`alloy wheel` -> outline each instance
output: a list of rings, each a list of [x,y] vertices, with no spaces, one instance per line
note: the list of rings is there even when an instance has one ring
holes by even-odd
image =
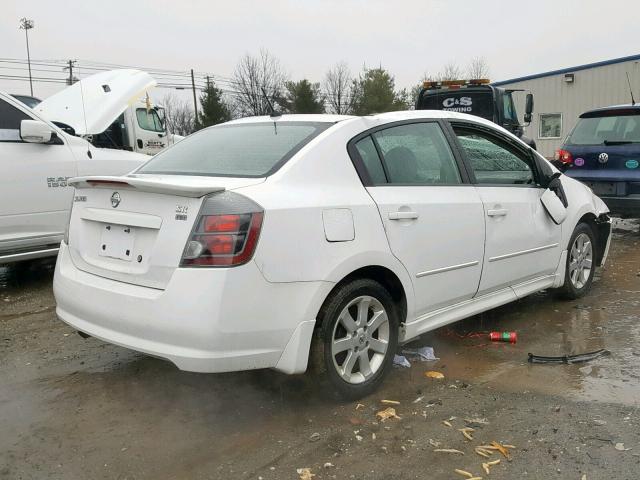
[[[381,302],[372,296],[359,296],[348,303],[341,312],[334,326],[331,343],[331,355],[336,371],[343,380],[351,384],[359,384],[368,380],[382,367],[387,353],[390,336],[390,328],[388,315]]]
[[[569,272],[569,278],[574,288],[581,289],[586,285],[589,280],[593,266],[593,248],[592,243],[588,235],[584,233],[580,233],[575,239],[570,251]]]

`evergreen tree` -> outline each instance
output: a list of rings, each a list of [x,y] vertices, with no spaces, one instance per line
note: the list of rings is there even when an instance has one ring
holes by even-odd
[[[228,121],[231,119],[231,113],[229,108],[222,97],[223,93],[220,89],[216,87],[214,81],[208,81],[205,89],[200,97],[201,110],[198,116],[198,128],[202,128]]]
[[[394,79],[384,68],[376,68],[374,69],[365,69],[364,73],[358,79],[354,80],[353,88],[354,102],[353,113],[357,115],[365,115],[407,109],[407,91],[400,91],[396,92]]]
[[[325,113],[324,102],[324,97],[321,92],[320,83],[312,83],[305,79],[296,82],[289,81],[285,83],[285,92],[283,97],[278,102],[287,113],[308,114],[321,113]]]

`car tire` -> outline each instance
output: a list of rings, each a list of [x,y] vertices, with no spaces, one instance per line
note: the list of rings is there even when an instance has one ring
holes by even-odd
[[[591,227],[585,223],[579,223],[576,227],[569,241],[567,255],[565,270],[565,277],[563,286],[559,288],[558,292],[560,296],[566,299],[576,299],[582,297],[588,293],[592,286],[596,264],[595,260],[596,244],[596,237]]]
[[[392,366],[398,340],[399,319],[395,303],[387,290],[379,283],[370,279],[357,279],[340,286],[330,294],[322,308],[318,317],[321,326],[317,329],[311,354],[311,364],[321,376],[324,383],[328,383],[332,391],[344,399],[354,400],[372,393],[381,383]]]

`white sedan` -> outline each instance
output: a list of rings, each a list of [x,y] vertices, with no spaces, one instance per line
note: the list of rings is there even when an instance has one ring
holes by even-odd
[[[559,173],[547,161],[507,131],[477,117],[452,112],[406,111],[363,117],[316,115],[246,118],[202,130],[155,157],[125,177],[84,177],[71,180],[76,189],[70,224],[59,253],[54,284],[58,316],[79,331],[115,344],[167,359],[184,371],[211,372],[271,368],[291,374],[305,372],[310,359],[321,366],[320,373],[341,395],[354,398],[370,393],[389,371],[398,345],[436,328],[545,289],[556,288],[566,297],[577,298],[589,292],[596,267],[605,263],[611,231],[607,207],[588,187]]]

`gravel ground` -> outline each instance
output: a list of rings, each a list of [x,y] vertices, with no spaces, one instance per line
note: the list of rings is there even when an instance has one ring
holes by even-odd
[[[411,368],[395,368],[379,392],[358,402],[337,402],[316,385],[312,376],[286,376],[268,370],[214,375],[180,372],[169,363],[92,339],[84,340],[55,317],[52,289],[52,261],[0,268],[0,479],[299,479],[297,469],[309,468],[315,479],[464,479],[453,470],[460,469],[488,479],[635,479],[640,469],[640,241],[636,222],[619,223],[608,263],[588,297],[574,302],[562,302],[547,291],[426,335],[410,346],[433,345],[440,360],[429,363],[413,359]],[[590,351],[606,347],[612,354],[582,365],[529,365],[526,353],[553,355]],[[488,460],[474,452],[474,447],[494,441],[514,446],[508,459],[495,451]],[[514,345],[489,343],[484,333],[493,329],[518,331],[519,341]],[[388,406],[380,400],[393,400],[398,417],[381,422],[375,414]],[[444,373],[442,381],[424,377],[426,369]],[[487,476],[481,463],[500,459]],[[468,427],[474,440],[467,440],[459,429]],[[436,449],[456,449],[463,453],[445,453]]]

